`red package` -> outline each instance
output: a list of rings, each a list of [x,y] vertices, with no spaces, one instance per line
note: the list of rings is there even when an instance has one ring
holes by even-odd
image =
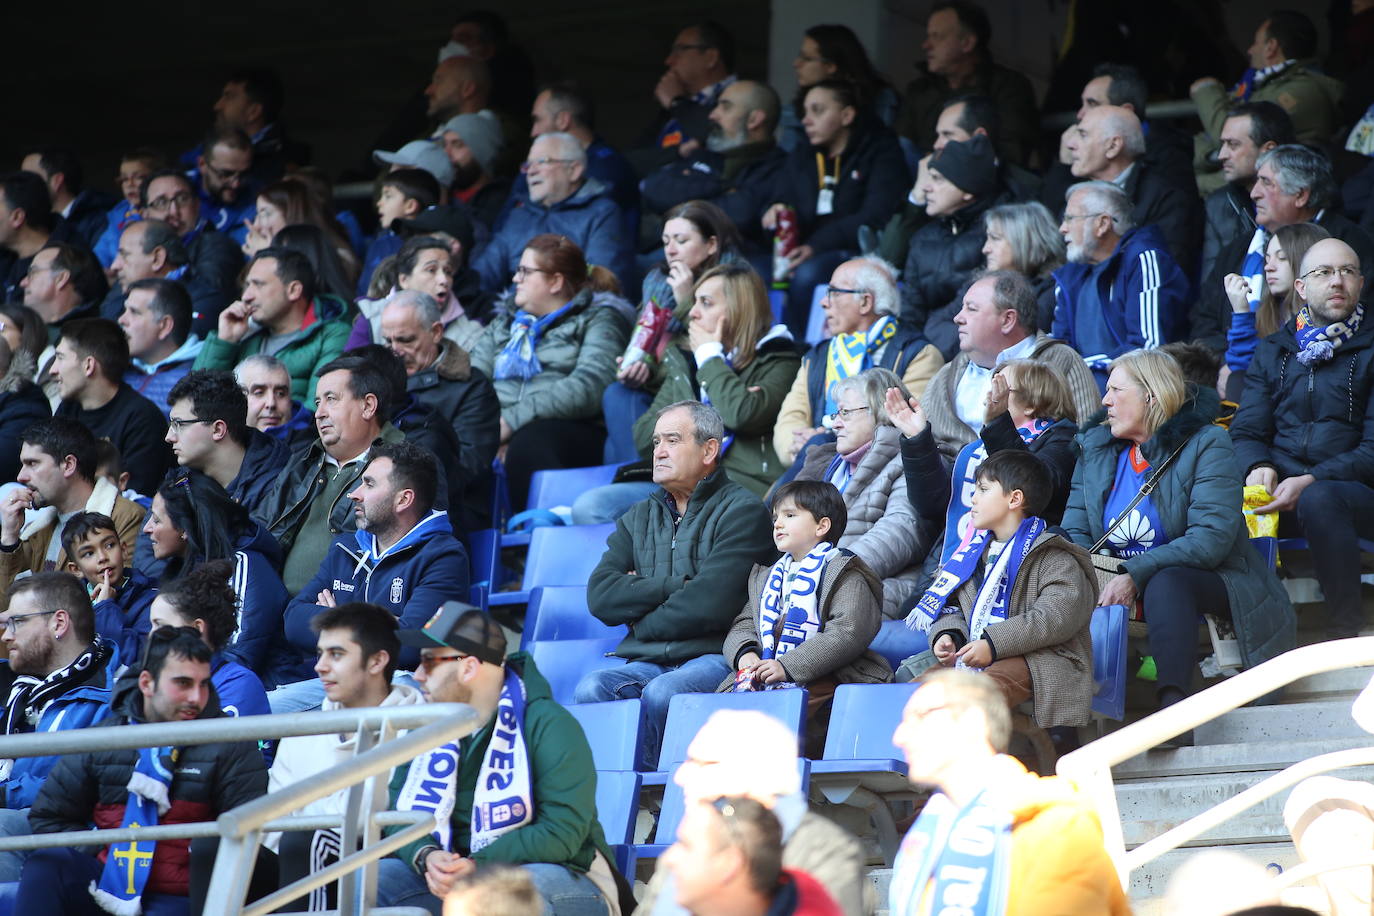
[[[667,344],[669,326],[673,316],[672,309],[659,306],[654,298],[650,298],[642,308],[628,345],[622,356],[621,364],[622,368],[641,360],[659,360]]]
[[[773,246],[773,283],[782,284],[787,282],[792,268],[787,256],[800,245],[800,230],[796,208],[789,206],[782,206],[778,213]]]

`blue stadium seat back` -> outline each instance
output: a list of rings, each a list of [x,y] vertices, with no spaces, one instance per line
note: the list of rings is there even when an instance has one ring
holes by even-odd
[[[572,640],[564,640],[531,643],[527,650],[538,669],[549,683],[554,700],[565,706],[572,704],[575,688],[583,675],[594,670],[622,666],[626,663],[625,659],[606,655],[618,645],[620,638],[607,638]]]
[[[588,490],[612,483],[620,464],[607,465],[579,468],[536,471],[532,476],[527,509],[551,509],[558,506],[571,506],[578,496]]]
[[[508,478],[503,461],[494,458],[492,464],[493,475],[491,493],[492,497],[491,516],[493,526],[499,530],[503,528],[506,520],[511,514]]]
[[[826,317],[822,303],[829,289],[828,284],[818,284],[814,290],[808,318],[805,342],[810,345],[826,339],[825,328],[825,321]]]
[[[632,771],[603,771],[598,768],[596,775],[596,798],[597,816],[607,840],[613,847],[632,844],[641,787],[639,774]]]
[[[685,798],[683,790],[671,776],[665,786],[663,801],[652,846],[640,846],[639,858],[649,857],[660,853],[675,841],[678,828],[685,812]],[[798,766],[800,778],[800,791],[804,797],[808,791],[812,762],[804,758],[798,758]],[[676,764],[672,773],[676,773]]]
[[[1277,538],[1264,537],[1260,538],[1251,538],[1250,541],[1263,560],[1273,569],[1277,568],[1277,564],[1279,549],[1279,542]]]
[[[585,586],[540,586],[531,590],[526,613],[522,644],[538,641],[618,636],[623,637],[629,631],[625,625],[608,626],[592,615],[588,609]]]
[[[799,753],[808,692],[801,688],[752,692],[679,694],[671,699],[665,726],[659,761],[659,772],[667,772],[687,757],[687,749],[699,729],[714,712],[723,709],[759,711],[776,718],[797,735]]]
[[[562,585],[586,586],[587,580],[604,553],[607,539],[615,528],[614,523],[599,525],[551,527],[536,528],[530,536],[529,546],[521,592],[493,592],[489,601],[492,606],[527,604],[531,598],[530,591],[537,586]]]
[[[567,705],[567,709],[579,722],[592,750],[595,768],[599,771],[634,771],[640,756],[643,739],[643,721],[642,704],[638,698],[597,703]]]
[[[893,744],[892,737],[901,719],[903,709],[918,685],[914,683],[893,684],[841,684],[836,688],[824,753],[824,761],[868,762],[869,768],[891,763],[899,764],[897,768],[889,767],[888,771],[905,773],[904,753]]]
[[[13,882],[8,882],[0,883],[0,916],[13,916],[19,884],[18,880]]]
[[[782,323],[787,296],[786,291],[778,289],[769,289],[769,296],[770,309],[772,314],[772,320],[774,324]]]
[[[466,538],[471,570],[471,582],[475,585],[486,585],[490,588],[499,587],[503,574],[499,561],[500,545],[500,534],[496,529],[490,528],[468,532]]]
[[[1097,688],[1091,703],[1093,713],[1116,720],[1124,718],[1127,680],[1127,656],[1128,610],[1123,604],[1095,608],[1090,625],[1093,654],[1093,675]]]

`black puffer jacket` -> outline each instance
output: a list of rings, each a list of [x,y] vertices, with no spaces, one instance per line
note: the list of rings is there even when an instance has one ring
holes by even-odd
[[[29,812],[30,825],[35,833],[52,833],[90,829],[115,829],[121,826],[129,794],[128,784],[139,754],[132,750],[112,750],[65,756],[54,766]],[[222,813],[267,794],[268,778],[263,756],[254,742],[238,742],[179,747],[169,791],[170,809],[159,817],[159,825],[215,820]],[[145,892],[187,896],[189,889],[189,839],[158,841]],[[116,726],[143,722],[143,700],[136,677],[126,677],[117,682],[111,704],[114,714],[94,724],[98,726]],[[212,693],[211,701],[199,718],[213,718],[223,715]],[[99,855],[103,862],[108,850],[102,848]]]
[[[14,480],[20,468],[20,454],[23,431],[30,425],[51,415],[48,401],[42,390],[30,380],[34,371],[34,357],[24,350],[13,355],[9,368],[0,378],[0,480],[9,481]]]
[[[1260,465],[1273,466],[1282,478],[1310,473],[1319,480],[1350,480],[1374,484],[1374,415],[1374,321],[1366,320],[1352,338],[1341,345],[1329,361],[1309,367],[1298,361],[1293,319],[1277,332],[1259,343],[1247,373],[1245,392],[1230,429],[1241,471],[1246,473]]]
[[[903,283],[902,320],[913,326],[923,328],[932,311],[945,307],[958,292],[974,270],[982,266],[986,260],[981,252],[987,238],[983,218],[987,209],[1011,199],[1006,194],[979,199],[951,214],[928,222],[913,235],[908,250],[902,275]]]

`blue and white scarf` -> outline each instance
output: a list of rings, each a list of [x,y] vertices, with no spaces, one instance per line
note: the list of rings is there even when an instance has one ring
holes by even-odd
[[[532,378],[543,370],[535,350],[546,329],[570,310],[574,303],[570,302],[557,310],[542,317],[537,317],[523,310],[517,311],[511,321],[509,339],[494,361],[493,374],[496,379],[519,378],[525,380]]]
[[[98,882],[91,882],[89,889],[96,902],[103,910],[116,916],[139,916],[142,912],[141,898],[150,874],[156,848],[156,841],[130,841],[110,844],[105,865]],[[178,752],[170,747],[138,749],[138,759],[128,784],[129,794],[121,827],[132,828],[157,826],[160,817],[170,808],[169,788],[173,778],[172,770]]]
[[[759,613],[759,630],[761,641],[761,658],[767,660],[782,656],[820,631],[819,596],[821,579],[826,563],[840,551],[829,542],[821,542],[799,561],[785,553],[771,568],[761,595]]]
[[[1363,303],[1357,305],[1354,312],[1345,321],[1323,326],[1316,324],[1309,306],[1304,305],[1296,316],[1295,327],[1295,337],[1300,349],[1296,358],[1302,363],[1309,366],[1330,360],[1339,346],[1352,337],[1359,329],[1363,314]]]
[[[1248,247],[1241,268],[1241,273],[1248,285],[1247,301],[1251,312],[1257,313],[1265,286],[1265,273],[1264,268],[1265,254],[1269,236],[1264,227],[1257,227]]]
[[[490,739],[476,783],[471,815],[469,853],[478,851],[495,841],[500,835],[530,823],[534,818],[530,768],[523,730],[527,694],[522,681],[513,671],[507,669]],[[397,810],[431,811],[435,818],[434,838],[442,850],[452,851],[451,817],[457,796],[457,775],[461,759],[460,742],[450,742],[416,758],[412,763],[397,801]]]
[[[947,563],[954,551],[967,542],[972,530],[969,524],[972,495],[976,487],[976,471],[987,456],[986,445],[981,438],[976,438],[963,447],[956,457],[951,477],[951,493],[941,551],[941,564]],[[1058,421],[1046,418],[1035,418],[1027,425],[1016,428],[1022,439],[1028,445]]]
[[[1009,595],[1023,561],[1046,526],[1042,519],[1032,516],[1024,520],[985,577],[970,615],[970,640],[977,639],[991,619],[1006,620]],[[976,529],[967,544],[960,547],[943,566],[932,584],[905,620],[909,627],[927,632],[935,621],[946,612],[948,598],[976,573],[980,559],[992,540],[991,531],[984,529]]]
[[[1009,813],[986,803],[982,792],[960,810],[944,793],[934,793],[904,838],[895,862],[889,890],[889,912],[895,916],[915,916],[921,912],[930,884],[930,914],[957,913],[973,916],[1000,916],[1006,909],[1010,881],[1012,819]]]

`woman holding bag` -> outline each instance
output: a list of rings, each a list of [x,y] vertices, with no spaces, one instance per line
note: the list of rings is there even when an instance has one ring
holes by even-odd
[[[1242,512],[1242,477],[1228,433],[1213,424],[1216,392],[1187,385],[1174,358],[1158,350],[1133,350],[1114,360],[1103,401],[1106,419],[1083,430],[1076,439],[1082,454],[1075,470],[1063,526],[1076,544],[1119,560],[1118,571],[1103,581],[1098,606],[1133,605],[1142,598],[1150,649],[1156,663],[1159,707],[1170,706],[1187,695],[1198,659],[1197,629],[1202,613],[1233,620],[1244,665],[1251,667],[1295,646],[1295,617],[1285,592],[1272,571],[1250,544]],[[1168,742],[1176,746],[1193,742],[1189,731]]]

